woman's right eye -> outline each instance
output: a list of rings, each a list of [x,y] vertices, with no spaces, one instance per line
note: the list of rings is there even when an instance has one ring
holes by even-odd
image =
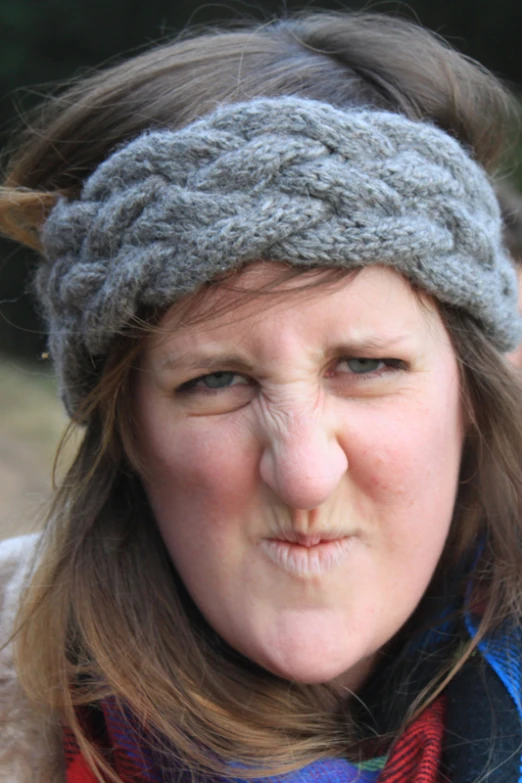
[[[219,371],[198,377],[184,383],[176,389],[177,393],[188,393],[198,391],[218,391],[240,385],[247,385],[249,382],[247,378],[237,373],[230,371]]]

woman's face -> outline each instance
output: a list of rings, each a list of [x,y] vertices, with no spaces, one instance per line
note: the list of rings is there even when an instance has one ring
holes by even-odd
[[[419,300],[399,274],[376,265],[334,285],[246,303],[226,316],[220,305],[231,292],[209,291],[210,298],[219,296],[220,314],[202,324],[180,325],[175,307],[163,319],[163,331],[150,338],[137,381],[137,417],[145,487],[165,544],[187,589],[207,621],[235,649],[277,675],[309,684],[337,680],[353,689],[365,678],[376,652],[401,628],[420,600],[432,576],[447,538],[456,495],[463,434],[457,363],[447,333],[433,304]],[[280,272],[280,266],[263,262],[244,271],[240,281],[257,288]]]

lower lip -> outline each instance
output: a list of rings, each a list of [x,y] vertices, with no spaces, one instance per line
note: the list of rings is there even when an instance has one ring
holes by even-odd
[[[324,541],[310,547],[275,539],[266,539],[261,542],[261,547],[263,551],[274,564],[292,576],[306,577],[322,575],[334,569],[344,561],[353,547],[353,537],[345,537],[329,541]]]

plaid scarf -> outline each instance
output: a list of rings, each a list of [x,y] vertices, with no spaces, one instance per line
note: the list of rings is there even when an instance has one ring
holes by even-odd
[[[270,783],[374,783],[378,778],[379,783],[438,783],[444,727],[445,697],[438,697],[407,729],[395,744],[387,759],[381,758],[357,764],[341,759],[327,759],[313,763],[301,770],[270,778]],[[101,703],[101,709],[85,711],[79,716],[88,734],[108,759],[114,770],[124,783],[163,783],[184,777],[176,769],[169,774],[155,764],[147,749],[139,744],[127,721],[110,698]],[[71,732],[65,731],[65,749],[67,776],[67,783],[97,783],[84,758]],[[225,783],[234,783],[239,779],[232,776]]]
[[[481,779],[493,783],[522,783],[522,631],[510,628],[479,644],[479,650],[470,657],[442,694],[409,726],[394,744],[387,757],[356,764],[343,759],[327,759],[288,774],[251,783],[443,783],[474,783]],[[89,739],[95,744],[124,783],[170,783],[190,780],[179,767],[170,767],[154,758],[147,744],[136,739],[139,734],[112,699],[107,699],[94,709],[79,709],[78,716]],[[419,673],[409,691],[389,681],[391,672],[384,667],[364,695],[377,719],[372,729],[375,736],[386,733],[397,722],[395,717],[386,714],[388,706],[398,707],[398,714],[404,715],[411,698],[430,680],[437,663],[437,656],[429,656],[427,667],[417,667]],[[70,731],[64,733],[67,783],[97,783]],[[208,779],[205,783],[238,783],[239,779],[231,775],[227,780]],[[477,630],[468,617],[468,633],[473,636]],[[372,689],[374,698],[373,709],[371,705]]]

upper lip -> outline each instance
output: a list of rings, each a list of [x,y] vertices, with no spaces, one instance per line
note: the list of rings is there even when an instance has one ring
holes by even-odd
[[[273,536],[268,537],[270,540],[279,541],[297,544],[306,547],[312,547],[322,543],[330,542],[336,540],[347,538],[350,534],[343,531],[325,530],[306,534],[295,531],[280,532]]]

